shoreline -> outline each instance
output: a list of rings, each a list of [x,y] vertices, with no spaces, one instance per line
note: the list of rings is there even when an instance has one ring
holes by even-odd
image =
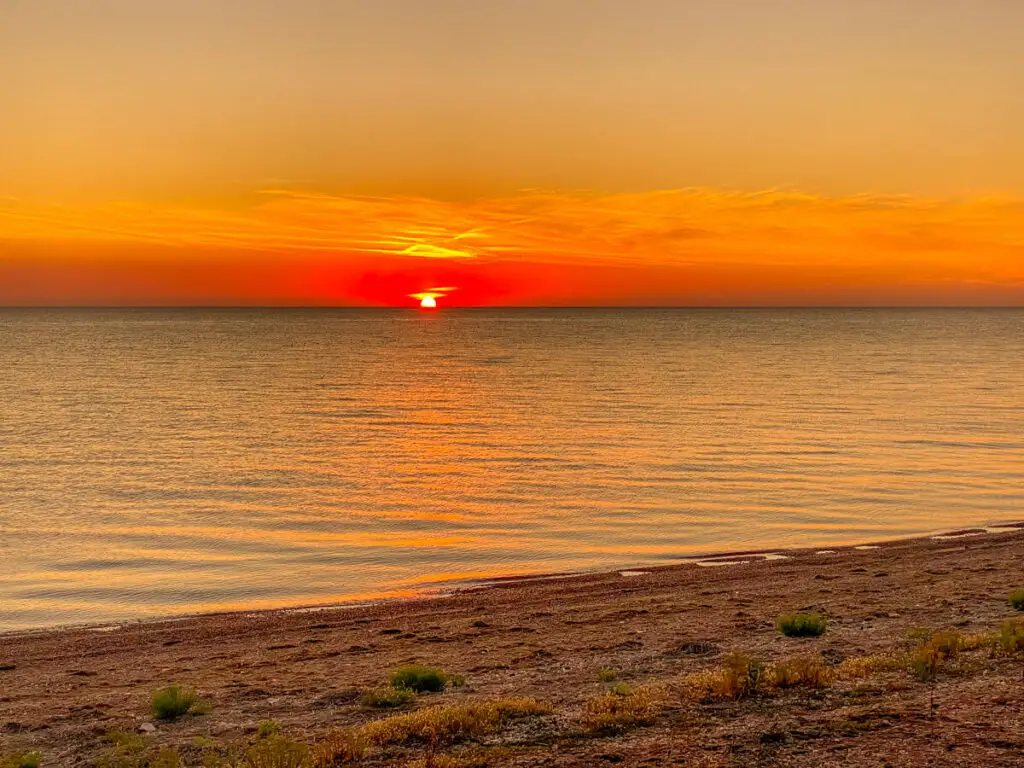
[[[130,742],[154,761],[159,750],[175,750],[184,765],[228,765],[254,743],[260,722],[274,720],[289,738],[316,745],[332,734],[435,707],[472,705],[522,696],[540,701],[551,713],[497,736],[446,745],[454,761],[439,765],[509,768],[566,768],[586,764],[647,768],[653,765],[723,768],[796,765],[895,766],[1017,765],[1024,750],[1024,695],[1019,658],[977,650],[930,684],[917,681],[906,666],[819,690],[776,691],[738,701],[703,701],[682,696],[679,682],[720,668],[734,652],[772,664],[813,656],[832,670],[844,663],[909,652],[923,632],[956,632],[965,637],[991,636],[1006,621],[1024,618],[1007,603],[1009,590],[1024,587],[1024,523],[992,533],[970,528],[870,544],[771,551],[780,559],[765,559],[762,552],[720,553],[716,561],[743,567],[700,567],[692,562],[542,578],[504,580],[436,595],[355,605],[210,614],[113,625],[104,631],[82,626],[0,636],[0,755],[39,749],[45,768],[168,765],[155,762],[125,762],[117,744]],[[621,684],[631,690],[664,690],[670,693],[664,708],[641,723],[615,732],[580,731],[586,708]],[[364,707],[362,697],[385,684],[390,671],[407,664],[433,665],[466,680],[464,686],[422,695],[396,711]],[[151,719],[152,692],[171,684],[195,688],[206,706],[201,714],[167,722]],[[778,616],[808,610],[827,617],[828,629],[820,638],[786,638],[775,629]],[[423,744],[415,741],[373,752],[360,766],[424,766]]]
[[[954,540],[1012,533],[1024,530],[1024,520],[959,529],[942,529],[917,535],[888,539],[877,539],[854,544],[829,544],[812,547],[770,548],[718,552],[674,558],[670,561],[638,561],[627,567],[615,568],[599,567],[575,571],[535,572],[513,575],[451,580],[408,596],[382,596],[378,598],[355,598],[351,601],[287,605],[272,607],[174,614],[109,621],[73,623],[7,630],[0,630],[0,640],[10,637],[33,636],[74,631],[108,632],[124,628],[209,619],[258,617],[270,614],[309,613],[350,610],[367,607],[447,598],[466,592],[477,592],[504,585],[579,578],[627,572],[646,572],[683,567],[690,565],[720,567],[789,558],[803,554],[837,554],[849,551],[876,549],[922,541]]]

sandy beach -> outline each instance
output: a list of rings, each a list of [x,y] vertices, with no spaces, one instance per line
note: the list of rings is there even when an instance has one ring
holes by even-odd
[[[965,654],[932,682],[919,682],[907,669],[890,669],[818,688],[765,691],[736,701],[682,695],[679,683],[720,665],[728,653],[738,651],[771,663],[809,655],[838,670],[849,660],[911,649],[927,629],[987,634],[1020,614],[1007,605],[1007,592],[1024,582],[1024,529],[999,530],[824,550],[787,551],[779,558],[747,553],[704,563],[497,583],[441,597],[339,608],[217,615],[99,628],[78,628],[0,635],[0,755],[39,749],[45,766],[146,765],[159,748],[174,748],[182,765],[202,765],[244,754],[261,721],[276,720],[287,737],[314,745],[332,733],[395,715],[361,705],[361,695],[380,686],[393,668],[412,663],[432,664],[466,679],[462,686],[418,697],[408,710],[494,700],[510,696],[533,697],[551,710],[480,738],[454,740],[429,759],[436,765],[920,766],[1020,766],[1024,760],[1024,691],[1021,660],[982,647]],[[619,685],[659,690],[660,702],[643,724],[611,730],[585,727],[587,702]],[[154,721],[148,707],[152,691],[168,683],[195,687],[204,702],[203,713],[168,722]],[[773,624],[779,613],[812,610],[828,618],[828,629],[821,638],[785,638]],[[412,742],[368,750],[359,765],[406,765],[425,758],[425,746]],[[140,757],[117,756],[110,733],[140,733]]]

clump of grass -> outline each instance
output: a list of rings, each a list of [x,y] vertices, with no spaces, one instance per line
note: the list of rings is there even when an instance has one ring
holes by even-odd
[[[106,733],[103,740],[112,746],[115,751],[126,753],[136,753],[145,750],[149,742],[147,738],[140,734],[118,730],[111,730]]]
[[[265,720],[260,723],[257,729],[256,736],[257,739],[268,739],[274,737],[279,736],[281,732],[280,723],[275,720]]]
[[[183,768],[182,760],[177,750],[173,748],[166,747],[160,749],[156,757],[151,759],[145,764],[146,768]]]
[[[432,754],[409,763],[407,768],[491,768],[500,762],[503,765],[515,755],[515,751],[505,747],[488,747],[457,755],[436,755]]]
[[[312,759],[312,764],[318,768],[332,768],[357,763],[363,759],[366,753],[368,744],[359,729],[348,729],[336,731],[328,735],[326,739],[316,746]]]
[[[417,694],[413,689],[404,687],[396,687],[392,685],[383,687],[364,693],[360,698],[361,704],[366,707],[380,709],[393,709],[400,708],[409,704],[416,699]]]
[[[3,768],[39,768],[42,764],[42,754],[38,751],[23,751],[7,755],[0,759],[0,765]]]
[[[916,678],[922,682],[928,682],[934,680],[941,668],[950,662],[958,658],[963,646],[963,639],[959,632],[953,631],[935,633],[931,638],[923,643],[910,654],[910,668]]]
[[[359,729],[358,737],[367,744],[380,747],[418,741],[433,744],[450,743],[479,737],[500,729],[504,723],[512,719],[547,714],[551,709],[531,698],[509,697],[490,701],[467,704],[432,707],[371,722]]]
[[[776,626],[779,632],[788,637],[819,637],[824,634],[827,624],[826,618],[816,613],[790,613],[779,616],[776,621]]]
[[[1011,620],[1003,622],[995,639],[996,646],[1001,652],[1009,654],[1018,654],[1024,652],[1024,621],[1020,620]]]
[[[154,717],[161,720],[173,720],[196,710],[199,703],[198,695],[194,689],[188,689],[175,685],[171,685],[153,692],[151,703],[151,709]]]
[[[835,674],[824,664],[822,660],[808,657],[803,657],[772,665],[767,672],[766,684],[771,687],[782,689],[798,687],[806,687],[818,689],[831,685],[835,678]]]
[[[311,753],[308,746],[279,735],[273,735],[267,738],[262,739],[246,751],[243,765],[247,768],[308,768],[311,763]]]
[[[854,657],[843,660],[836,668],[835,673],[837,679],[848,680],[855,680],[865,678],[876,674],[905,669],[909,660],[906,654],[890,651],[859,657]]]
[[[181,768],[182,762],[179,753],[173,748],[155,748],[147,738],[139,734],[123,731],[114,730],[107,733],[103,739],[109,744],[109,751],[95,762],[96,768]]]
[[[458,686],[464,684],[464,677],[450,674],[438,668],[420,665],[407,665],[393,671],[390,676],[390,683],[395,688],[405,688],[417,693],[428,692],[440,692],[448,685]]]
[[[1009,593],[1008,600],[1010,606],[1019,611],[1024,611],[1024,588],[1014,589]]]
[[[741,653],[730,653],[724,658],[722,668],[709,670],[691,675],[684,679],[684,694],[694,698],[706,698],[736,700],[752,695],[760,689],[765,680],[766,666],[760,661]]]
[[[928,682],[934,680],[937,675],[940,662],[939,656],[925,645],[921,645],[912,655],[910,659],[910,668],[916,678],[922,682]]]
[[[997,638],[997,634],[993,633],[973,633],[962,637],[961,651],[971,651],[983,648],[992,648],[996,646]]]
[[[615,732],[634,727],[653,723],[663,708],[665,697],[663,690],[652,686],[641,686],[634,690],[626,686],[617,686],[613,691],[590,698],[585,703],[581,723],[587,730],[602,732]]]
[[[617,673],[613,670],[609,669],[600,669],[597,674],[599,681],[604,682],[611,682],[615,681],[617,677]]]

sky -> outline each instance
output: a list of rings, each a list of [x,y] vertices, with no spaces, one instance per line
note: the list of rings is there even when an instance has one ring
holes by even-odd
[[[435,293],[440,305],[1024,305],[1024,45],[1024,2],[1004,0],[504,0],[4,0],[0,13],[0,305],[415,305],[418,294]]]

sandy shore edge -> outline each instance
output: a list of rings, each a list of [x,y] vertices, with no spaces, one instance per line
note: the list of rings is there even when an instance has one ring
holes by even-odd
[[[142,627],[195,622],[272,617],[277,614],[284,615],[355,611],[366,608],[396,606],[448,599],[465,593],[539,582],[549,582],[609,576],[615,574],[637,575],[672,570],[691,566],[704,567],[732,566],[755,562],[766,562],[816,554],[829,555],[906,546],[918,543],[996,536],[1024,531],[1024,521],[1012,521],[969,528],[941,529],[926,533],[898,538],[872,540],[854,544],[839,544],[810,547],[771,548],[745,550],[729,550],[677,558],[669,562],[639,560],[628,567],[612,568],[600,567],[575,571],[534,572],[512,575],[447,581],[408,596],[397,597],[384,595],[378,598],[356,598],[350,601],[344,601],[259,608],[175,614],[113,621],[72,623],[24,629],[0,630],[0,639],[9,638],[44,636],[78,631],[109,632],[132,627]]]

